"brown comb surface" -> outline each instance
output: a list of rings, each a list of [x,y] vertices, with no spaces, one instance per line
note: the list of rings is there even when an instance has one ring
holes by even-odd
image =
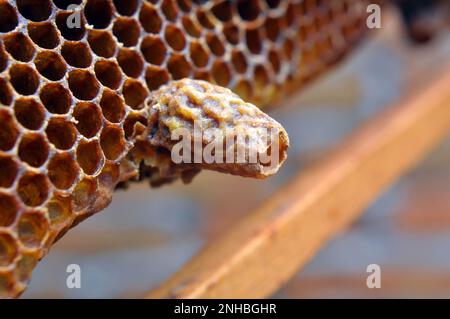
[[[180,88],[176,81],[185,78],[201,79],[231,89],[244,99],[261,106],[298,87],[340,59],[365,31],[365,9],[368,1],[352,0],[323,1],[317,0],[282,1],[278,0],[210,1],[192,0],[88,0],[0,0],[0,297],[15,297],[23,291],[37,262],[46,254],[52,243],[74,225],[107,205],[117,184],[139,174],[157,184],[179,176],[188,181],[201,167],[165,170],[163,175],[159,165],[165,161],[155,139],[148,139],[156,101],[167,103],[154,97],[155,91],[166,84]],[[206,167],[260,178],[261,168],[232,167]],[[277,123],[249,107],[254,116],[264,118],[260,124],[278,127]],[[69,28],[67,22],[78,18],[82,21],[79,28]],[[200,83],[213,95],[221,93],[204,81]],[[76,11],[67,11],[70,2],[78,5]],[[281,144],[287,147],[287,136],[280,135]],[[207,104],[199,103],[196,107],[206,111]],[[169,109],[163,107],[158,110],[163,113]]]

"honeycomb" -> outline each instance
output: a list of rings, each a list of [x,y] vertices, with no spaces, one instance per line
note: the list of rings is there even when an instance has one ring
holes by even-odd
[[[149,178],[155,185],[180,175],[186,182],[198,171],[198,167],[185,168],[180,172],[161,173],[159,169],[141,162],[137,145],[146,147],[150,119],[155,113],[155,92],[160,92],[162,106],[173,83],[184,78],[192,78],[230,88],[241,97],[260,106],[266,105],[306,82],[341,59],[365,32],[365,0],[257,0],[223,1],[185,0],[15,0],[0,0],[0,297],[16,297],[25,289],[34,267],[55,241],[71,227],[103,208],[110,202],[112,190],[120,183],[134,177]],[[240,168],[231,173],[262,176],[261,168]],[[163,162],[163,150],[156,147],[152,154]],[[80,27],[70,28],[67,21],[80,21]],[[232,94],[211,88],[210,94]],[[215,167],[226,172],[230,167]],[[264,117],[264,124],[273,123]],[[252,109],[256,117],[262,115]]]

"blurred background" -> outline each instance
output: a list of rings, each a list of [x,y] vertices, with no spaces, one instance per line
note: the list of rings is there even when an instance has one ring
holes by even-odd
[[[445,63],[450,63],[450,34],[443,34],[427,46],[414,46],[406,39],[400,21],[395,17],[385,20],[382,30],[366,41],[347,61],[303,91],[274,108],[271,115],[282,123],[290,135],[292,145],[287,162],[277,175],[265,181],[258,181],[203,171],[189,186],[180,182],[153,190],[145,183],[133,185],[126,191],[117,191],[111,204],[107,209],[85,221],[71,231],[54,246],[51,252],[37,267],[28,290],[23,297],[84,298],[140,297],[175,272],[206,243],[255,208],[295,174],[317,159],[328,149],[337,144],[359,124],[425,81]],[[314,259],[274,296],[279,298],[412,297],[450,297],[450,136],[448,141],[432,154],[418,167],[395,184],[377,200],[359,220],[321,249]],[[381,289],[368,289],[366,285],[366,266],[373,263],[380,265],[382,273]],[[66,266],[74,263],[81,266],[81,289],[67,289],[66,284]]]

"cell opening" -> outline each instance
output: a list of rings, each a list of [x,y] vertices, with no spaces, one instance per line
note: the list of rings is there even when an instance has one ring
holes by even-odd
[[[191,67],[189,63],[183,55],[172,55],[167,64],[167,67],[174,80],[178,80],[184,78],[189,77],[189,76],[191,72]]]
[[[161,30],[162,22],[161,18],[156,10],[153,5],[145,2],[142,5],[139,16],[139,20],[142,26],[146,32],[153,33],[157,33]]]
[[[273,9],[277,8],[280,4],[281,0],[265,0],[268,7],[272,9]]]
[[[14,279],[11,272],[3,272],[1,273],[0,274],[0,298],[8,298],[10,294],[10,291],[14,289]]]
[[[109,89],[105,89],[103,93],[102,97],[100,101],[100,105],[104,116],[107,120],[114,123],[118,123],[124,118],[125,114],[125,106],[123,101],[119,95]]]
[[[21,160],[27,163],[33,167],[39,167],[43,165],[46,161],[48,157],[49,153],[49,148],[46,141],[44,137],[37,133],[29,133],[23,136],[19,144],[18,154]]]
[[[0,32],[9,32],[15,29],[18,24],[18,19],[17,14],[15,8],[5,1],[1,1],[3,2],[0,2]]]
[[[119,14],[125,16],[131,16],[135,13],[137,9],[139,4],[139,0],[114,0],[113,2],[116,9]]]
[[[232,52],[232,61],[234,68],[238,73],[242,74],[246,72],[247,70],[248,65],[244,54],[240,51],[236,51],[236,50]]]
[[[71,205],[69,197],[54,197],[48,202],[47,206],[48,216],[50,220],[52,227],[59,227],[66,223],[70,222],[71,209]]]
[[[65,42],[62,46],[61,53],[65,61],[70,65],[79,68],[86,68],[90,66],[92,62],[92,56],[90,51],[88,47],[85,43],[81,42]]]
[[[6,51],[15,59],[22,62],[28,62],[34,57],[35,49],[31,41],[27,36],[20,32],[15,32],[17,33],[8,34],[4,36],[3,40]]]
[[[233,16],[233,9],[232,5],[230,1],[223,1],[213,6],[211,10],[215,16],[215,17],[221,21],[226,22],[231,20]]]
[[[35,70],[31,67],[25,64],[15,64],[9,69],[10,82],[17,93],[24,95],[31,95],[35,93],[39,85],[39,77]]]
[[[77,137],[76,129],[74,124],[63,118],[51,118],[47,126],[45,131],[48,139],[57,149],[63,150],[67,150],[71,148],[75,142]]]
[[[188,13],[189,13],[192,7],[192,5],[190,1],[188,0],[177,0],[178,9],[179,7],[183,12]]]
[[[113,126],[108,126],[103,129],[100,139],[100,143],[102,148],[104,152],[105,157],[110,160],[116,160],[122,155],[125,150],[125,141],[123,131],[121,128]]]
[[[82,70],[74,70],[69,73],[68,81],[69,87],[72,92],[74,96],[81,100],[91,100],[95,98],[99,92],[100,86],[97,80],[93,74],[88,71]]]
[[[88,42],[91,48],[95,54],[101,57],[109,58],[115,55],[116,49],[116,44],[114,39],[110,33],[106,31],[90,30],[88,37]]]
[[[31,207],[36,207],[41,205],[47,200],[49,193],[49,182],[47,178],[44,174],[39,174],[28,172],[20,178],[17,191],[18,191],[19,196],[24,204]]]
[[[223,56],[225,52],[225,48],[221,40],[217,35],[213,34],[208,34],[206,38],[206,41],[208,46],[213,54],[217,56]]]
[[[208,63],[209,59],[209,55],[207,50],[205,49],[201,43],[194,41],[196,42],[191,42],[190,47],[190,57],[195,66],[200,67],[205,67]]]
[[[53,0],[53,3],[59,8],[65,10],[71,5],[80,5],[82,2],[82,0]]]
[[[202,80],[209,82],[213,81],[212,80],[210,73],[207,71],[197,71],[196,73],[195,71],[194,77],[195,79]]]
[[[249,100],[252,98],[253,94],[253,90],[251,84],[246,80],[241,80],[234,86],[233,91],[244,100]]]
[[[125,103],[134,109],[140,109],[144,107],[144,102],[148,95],[147,89],[142,85],[140,81],[128,79],[123,86],[122,93],[125,100]]]
[[[13,94],[11,90],[7,80],[3,78],[0,78],[0,103],[4,105],[8,105],[11,104],[13,98]]]
[[[16,0],[16,4],[21,15],[27,19],[37,22],[42,21],[48,19],[50,15],[52,10],[52,6],[50,0]]]
[[[166,55],[166,47],[163,41],[159,37],[153,36],[148,36],[143,39],[140,49],[146,61],[153,64],[157,65],[161,65],[165,59]]]
[[[88,0],[86,5],[84,8],[84,14],[88,23],[96,29],[103,29],[108,27],[111,22],[113,15],[113,9],[110,1],[106,0]]]
[[[198,10],[196,16],[198,21],[204,28],[208,29],[213,30],[215,26],[214,23],[205,11],[201,10]]]
[[[133,50],[129,49],[121,49],[117,57],[117,60],[121,68],[125,74],[131,77],[136,78],[140,76],[143,70],[144,63],[141,57],[138,53]]]
[[[119,41],[126,47],[131,47],[137,45],[140,35],[140,27],[137,21],[132,18],[119,17],[115,22],[113,28],[113,33]]]
[[[0,110],[0,123],[2,123],[2,127],[0,130],[0,150],[7,151],[14,147],[19,134],[18,128],[16,127],[15,122],[11,114],[5,110]]]
[[[36,256],[30,254],[30,255],[23,253],[20,259],[17,263],[17,267],[16,269],[17,275],[20,281],[24,283],[27,283],[30,279],[32,270],[34,269],[38,261],[37,257],[34,257]]]
[[[98,178],[99,187],[110,189],[114,189],[115,185],[116,186],[120,176],[120,164],[112,163],[107,163],[103,168]]]
[[[266,19],[265,24],[265,33],[267,37],[267,38],[273,42],[277,41],[277,40],[281,33],[280,28],[280,23],[279,19],[270,17]]]
[[[145,77],[147,86],[150,91],[156,90],[157,89],[161,86],[167,83],[170,79],[170,77],[166,70],[162,68],[154,66],[149,66],[146,71],[146,73]]]
[[[18,234],[19,238],[23,245],[30,248],[37,248],[41,246],[45,237],[46,237],[48,226],[48,221],[42,213],[36,212],[32,212],[30,213],[26,213],[21,216],[18,223]]]
[[[41,51],[36,57],[34,61],[36,67],[40,74],[48,79],[53,81],[57,81],[63,78],[66,72],[66,65],[61,56],[55,52],[51,51]]]
[[[174,1],[170,0],[163,0],[162,4],[161,5],[161,9],[165,17],[170,21],[175,21],[177,17],[178,13],[176,5]]]
[[[166,27],[165,32],[165,38],[170,47],[172,47],[174,50],[179,51],[183,50],[186,44],[186,40],[184,35],[182,31],[177,27],[174,25],[170,25]]]
[[[262,42],[261,35],[259,29],[255,28],[257,29],[250,29],[246,31],[246,40],[247,46],[250,52],[254,54],[260,54],[262,50]]]
[[[137,113],[133,113],[128,116],[124,122],[124,128],[125,136],[127,140],[131,138],[132,137],[134,132],[135,127],[139,122],[143,127],[147,127],[148,122],[146,118],[141,114]]]
[[[9,188],[14,182],[17,176],[19,167],[15,160],[12,157],[4,155],[0,155],[0,167],[2,168],[0,171],[0,187],[7,188]]]
[[[281,67],[281,62],[278,53],[274,51],[270,51],[269,54],[269,60],[273,70],[274,70],[275,73],[277,73],[280,71]]]
[[[100,111],[96,104],[89,102],[79,102],[75,107],[73,114],[78,123],[76,125],[77,130],[84,136],[88,138],[95,136],[102,126],[102,122],[101,115]]]
[[[223,30],[223,33],[227,41],[231,44],[235,45],[239,43],[240,41],[240,34],[239,29],[237,26],[233,25],[226,25]]]
[[[7,227],[14,223],[18,213],[19,207],[15,199],[11,195],[3,193],[0,193],[0,227]]]
[[[237,10],[241,18],[246,21],[253,21],[257,19],[261,12],[261,9],[259,5],[259,1],[257,0],[238,0],[237,5]]]
[[[290,39],[286,39],[286,40],[283,45],[283,50],[284,54],[288,60],[290,60],[292,59],[295,48],[295,46],[294,42]]]
[[[117,89],[120,85],[122,78],[122,74],[120,69],[116,62],[104,60],[101,60],[96,62],[94,69],[97,79],[105,86],[112,89]]]
[[[104,162],[103,154],[100,146],[97,141],[92,141],[90,142],[82,142],[78,145],[77,152],[77,161],[83,170],[85,174],[92,175],[96,174]]]
[[[18,252],[15,239],[9,234],[7,233],[2,232],[1,234],[0,232],[0,267],[6,267],[12,263],[16,257]],[[0,283],[0,292],[2,291],[2,287],[3,283]],[[0,282],[4,279],[0,278]]]
[[[82,39],[86,33],[84,16],[82,15],[79,27],[74,27],[76,23],[76,16],[79,13],[75,11],[66,11],[64,12],[58,12],[56,16],[56,24],[63,37],[68,40],[74,41],[78,41]]]
[[[213,64],[212,71],[212,75],[214,79],[215,82],[219,85],[224,87],[228,86],[229,83],[231,79],[231,72],[229,67],[227,63],[223,61],[217,61]]]
[[[183,16],[182,18],[182,22],[184,30],[191,36],[197,38],[201,36],[202,32],[200,26],[199,26],[188,16]]]
[[[254,79],[255,87],[256,87],[258,91],[263,91],[265,87],[269,84],[269,78],[266,70],[263,65],[257,65],[254,70]]]
[[[92,202],[95,198],[96,191],[97,187],[97,184],[95,180],[90,178],[85,178],[77,184],[73,192],[72,199],[73,197],[73,208],[75,213],[82,210],[88,206],[90,202]]]
[[[28,34],[34,43],[40,47],[46,49],[53,49],[58,46],[59,42],[59,37],[57,31],[54,26],[51,22],[39,22],[35,23],[29,23],[27,26]]]
[[[21,125],[26,128],[32,130],[38,130],[42,125],[45,119],[45,108],[38,102],[32,98],[20,98],[16,100],[14,106],[14,110],[16,118]]]
[[[295,22],[297,14],[296,9],[292,3],[290,3],[287,8],[286,11],[284,18],[285,18],[285,26],[288,27],[292,27]]]
[[[79,169],[77,164],[70,153],[59,153],[51,158],[47,167],[48,172],[48,176],[53,185],[57,188],[62,190],[66,190],[70,188],[74,183],[78,175]]]
[[[48,111],[55,114],[64,114],[68,112],[70,108],[72,102],[72,98],[70,92],[60,84],[56,83],[49,83],[44,86],[40,91],[40,99],[43,104]]]
[[[8,57],[5,51],[4,46],[1,40],[0,42],[0,72],[3,72],[6,68],[8,64]]]

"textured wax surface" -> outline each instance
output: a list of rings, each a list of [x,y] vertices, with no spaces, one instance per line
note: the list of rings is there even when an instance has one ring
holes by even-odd
[[[24,289],[38,260],[44,256],[52,243],[76,223],[105,207],[111,201],[111,192],[119,182],[131,176],[122,161],[134,143],[132,137],[136,123],[146,123],[151,92],[163,85],[185,77],[203,79],[232,89],[245,100],[264,105],[307,81],[330,65],[338,61],[365,31],[365,1],[350,0],[328,1],[278,1],[274,0],[222,1],[171,1],[103,0],[79,1],[79,11],[66,11],[68,3],[77,1],[24,0],[10,1],[0,0],[0,203],[0,297],[16,296]],[[81,28],[68,28],[66,22],[80,12]]]
[[[183,79],[156,91],[150,110],[148,126],[154,134],[146,132],[140,134],[136,139],[135,146],[130,155],[134,162],[150,161],[150,167],[158,167],[158,171],[155,177],[151,176],[151,181],[164,182],[168,178],[177,177],[176,167],[189,177],[200,169],[208,169],[240,176],[259,178],[264,178],[276,173],[286,158],[289,145],[289,138],[284,128],[254,105],[246,102],[226,88],[211,85],[207,82],[199,80]],[[174,164],[169,156],[169,152],[156,155],[145,154],[145,150],[150,147],[157,150],[163,148],[171,151],[175,143],[181,143],[173,140],[171,136],[176,136],[177,132],[186,135],[187,142],[183,144],[190,150],[194,143],[204,146],[203,158],[202,163],[192,164],[195,160],[194,156],[187,156],[188,164]],[[278,149],[274,157],[262,158],[257,154],[270,154],[269,149]],[[169,163],[164,168],[162,162]],[[165,162],[161,160],[161,156],[166,158]]]

